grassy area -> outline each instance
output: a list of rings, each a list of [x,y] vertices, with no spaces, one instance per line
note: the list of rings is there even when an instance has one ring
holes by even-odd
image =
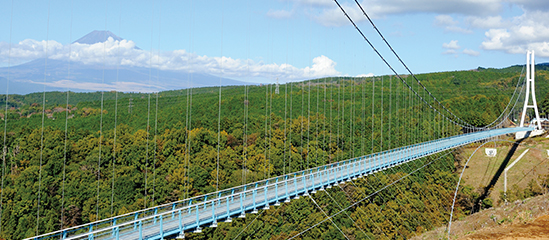
[[[514,153],[511,153],[514,143],[512,138],[502,138],[501,141],[494,143],[487,143],[472,156],[465,170],[462,181],[462,185],[469,185],[473,187],[482,194],[488,189],[488,196],[495,204],[501,204],[501,193],[504,189],[504,175],[503,170],[512,163],[527,149],[529,150],[520,161],[515,164],[507,173],[507,190],[508,192],[518,188],[525,189],[532,180],[538,181],[541,176],[549,174],[549,158],[546,149],[549,149],[549,139],[544,137],[523,140],[515,149]],[[478,146],[471,146],[463,148],[459,156],[463,165]],[[497,155],[494,157],[488,157],[485,152],[485,148],[497,148]]]

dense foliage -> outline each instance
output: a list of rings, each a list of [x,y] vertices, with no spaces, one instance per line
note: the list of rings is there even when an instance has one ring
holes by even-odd
[[[35,235],[37,231],[43,233],[214,191],[217,185],[222,189],[357,156],[458,134],[462,129],[450,122],[421,101],[419,95],[435,106],[420,86],[409,77],[407,82],[417,95],[396,78],[385,76],[381,78],[331,78],[281,85],[275,95],[275,85],[222,87],[219,101],[219,88],[205,88],[164,92],[156,94],[130,93],[45,93],[46,105],[42,105],[43,93],[8,97],[7,114],[3,113],[1,127],[7,129],[3,176],[1,238],[18,239]],[[347,234],[359,238],[405,238],[446,223],[449,217],[449,205],[456,183],[454,155],[441,153],[342,186],[344,191],[334,189],[314,195],[314,199],[329,216],[408,174],[412,174],[334,218],[334,222]],[[509,101],[519,77],[519,72],[475,71],[419,74],[420,81],[447,107],[463,119],[479,127],[490,123],[499,116]],[[324,213],[308,198],[303,197],[261,215],[239,237],[246,238],[283,239],[290,237],[324,219]],[[234,238],[254,218],[250,217],[191,236],[195,238]],[[299,237],[306,239],[340,239],[344,238],[329,220]],[[458,215],[468,213],[472,192],[460,191]],[[536,88],[541,92],[547,92],[549,85],[541,83]],[[548,72],[540,71],[537,79],[544,78]],[[217,179],[218,146],[219,150],[219,183]],[[7,106],[3,96],[1,105]],[[411,172],[425,165],[420,171]]]

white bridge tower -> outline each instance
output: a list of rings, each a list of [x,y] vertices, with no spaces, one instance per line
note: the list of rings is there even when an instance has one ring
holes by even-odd
[[[520,127],[524,127],[524,123],[526,115],[527,109],[530,108],[534,109],[535,114],[535,118],[531,122],[535,124],[535,130],[529,133],[523,132],[516,132],[516,139],[524,138],[524,137],[540,135],[544,132],[541,125],[541,121],[537,104],[535,93],[535,70],[534,51],[527,51],[526,76],[526,91],[524,104],[521,116]],[[532,99],[532,105],[529,105],[530,95]]]

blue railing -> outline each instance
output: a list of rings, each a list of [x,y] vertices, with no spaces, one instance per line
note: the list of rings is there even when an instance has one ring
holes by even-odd
[[[275,205],[324,188],[337,183],[366,175],[446,150],[489,138],[521,131],[532,131],[534,128],[502,128],[444,138],[389,150],[325,165],[268,179],[183,200],[146,209],[54,232],[34,237],[30,239],[158,239],[188,231],[199,229],[204,226],[214,225],[220,220],[231,221],[231,217],[244,217],[247,212],[256,212],[261,208],[267,208],[271,205]]]

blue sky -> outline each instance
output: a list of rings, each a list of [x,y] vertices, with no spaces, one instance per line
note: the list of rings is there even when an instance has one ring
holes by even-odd
[[[12,66],[45,56],[46,39],[48,39],[48,58],[77,61],[89,64],[105,63],[200,72],[253,82],[274,82],[278,78],[282,82],[337,75],[354,76],[389,74],[390,70],[384,65],[345,17],[332,0],[208,1],[128,1],[124,0],[92,1],[20,1],[2,0],[0,11],[0,67]],[[480,66],[501,68],[516,64],[525,64],[525,50],[536,50],[536,62],[546,62],[549,58],[549,1],[524,0],[362,0],[361,4],[393,47],[414,73],[475,69]],[[353,1],[340,0],[341,4],[375,46],[399,73],[406,72],[379,38]],[[92,45],[70,45],[70,43],[94,30],[108,30],[128,41]],[[142,51],[132,47],[137,45]]]

